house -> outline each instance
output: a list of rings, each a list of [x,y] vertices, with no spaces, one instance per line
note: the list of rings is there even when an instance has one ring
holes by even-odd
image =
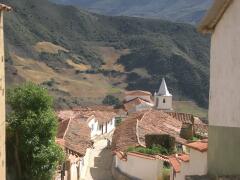
[[[162,111],[154,110],[149,110],[145,111],[142,111],[129,115],[115,130],[112,141],[112,149],[114,153],[114,170],[133,178],[147,180],[155,180],[159,179],[162,175],[163,171],[163,164],[168,161],[166,157],[160,155],[154,156],[139,153],[131,152],[127,152],[130,147],[146,147],[145,136],[151,134],[167,134],[173,137],[175,137],[177,145],[183,145],[187,143],[187,140],[180,137],[180,134],[182,126],[182,122],[174,118],[166,113]]]
[[[0,27],[1,25],[0,34],[0,59],[1,57],[0,66],[0,88],[1,92],[0,99],[0,115],[1,113],[0,122],[0,163],[0,178],[1,180],[5,180],[6,178],[6,160],[5,142],[5,118],[6,114],[5,109],[5,66],[4,47],[4,43],[3,20],[3,13],[6,11],[11,11],[11,7],[7,6],[3,4],[0,4],[0,14],[1,12],[0,19]]]
[[[56,141],[64,150],[66,155],[66,160],[64,164],[61,168],[56,179],[73,180],[80,180],[80,178],[84,177],[88,163],[90,152],[92,145],[91,138],[91,134],[90,136],[91,131],[84,119],[73,118],[69,118],[69,119],[62,120],[59,122],[57,134]]]
[[[115,128],[115,117],[118,115],[112,110],[107,109],[103,110],[95,108],[77,108],[79,109],[69,110],[60,111],[59,110],[58,115],[60,119],[65,119],[72,118],[81,120],[82,118],[86,122],[91,131],[91,138],[93,139],[100,135],[102,135],[113,132],[113,131]]]
[[[154,104],[151,102],[145,100],[138,97],[136,98],[131,100],[125,103],[124,102],[124,106],[123,104],[125,110],[126,110],[128,114],[144,110],[146,110],[150,109],[154,107]]]
[[[240,103],[240,98],[239,94],[240,90],[240,60],[239,62],[240,54],[240,23],[239,19],[240,15],[240,0],[215,0],[213,4],[200,24],[198,30],[204,33],[212,33],[211,39],[210,72],[210,92],[209,111],[209,115],[208,162],[208,173],[211,175],[220,175],[218,176],[227,175],[239,175],[240,171],[239,166],[240,162],[240,158],[239,154],[240,150]]]
[[[147,102],[152,102],[152,98],[151,100],[152,95],[151,92],[139,90],[134,90],[132,91],[126,91],[125,94],[124,98],[124,102],[128,102],[137,98],[139,98]]]
[[[180,134],[182,126],[182,122],[181,122],[167,114],[162,111],[154,110],[146,110],[148,111],[143,111],[131,114],[116,128],[113,135],[112,146],[113,150],[120,150],[124,152],[129,148],[127,147],[133,147],[140,146],[145,147],[145,135],[148,134],[168,134],[175,138],[177,143],[181,144],[185,144],[187,141],[184,139],[180,137]]]
[[[190,153],[188,154],[176,154],[172,156],[169,157],[169,161],[171,165],[171,167],[170,180],[183,180],[187,177],[185,176],[197,175],[199,176],[207,174],[207,156],[208,144],[207,140],[200,140],[202,141],[198,141],[187,144],[185,145],[189,148]]]
[[[158,92],[155,92],[154,97],[154,103],[156,108],[162,110],[172,110],[172,94],[169,93],[166,83],[164,78],[163,78]]]

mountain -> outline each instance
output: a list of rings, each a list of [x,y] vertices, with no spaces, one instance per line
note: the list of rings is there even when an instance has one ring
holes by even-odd
[[[125,16],[143,17],[152,18],[159,18],[173,21],[191,23],[195,24],[201,19],[203,15],[212,3],[212,0],[53,0],[54,2],[59,3],[77,5],[90,11],[107,15],[120,16],[124,15]]]
[[[94,14],[81,10],[72,6],[64,6],[55,4],[45,0],[5,0],[2,2],[12,6],[14,11],[6,14],[5,18],[6,60],[7,83],[8,87],[27,81],[32,81],[46,87],[55,98],[56,102],[56,107],[61,108],[84,104],[100,103],[106,95],[111,94],[120,97],[125,89],[138,89],[149,90],[152,92],[157,91],[161,82],[161,78],[165,77],[171,93],[173,93],[175,99],[191,99],[201,105],[206,107],[208,102],[209,72],[209,38],[203,36],[197,32],[194,26],[180,23],[174,23],[166,21],[153,19],[146,19],[130,17],[113,17]]]

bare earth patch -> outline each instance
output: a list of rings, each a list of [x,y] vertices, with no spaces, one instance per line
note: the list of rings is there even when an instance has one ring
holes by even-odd
[[[63,47],[56,45],[50,42],[38,42],[34,47],[35,51],[40,53],[43,52],[47,53],[56,54],[60,51],[69,52],[68,50]]]

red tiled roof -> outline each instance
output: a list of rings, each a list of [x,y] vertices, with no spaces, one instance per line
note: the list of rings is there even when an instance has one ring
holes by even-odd
[[[13,9],[11,7],[4,4],[0,3],[0,11],[4,10],[5,11],[11,11]]]
[[[194,149],[201,152],[204,152],[208,150],[208,141],[206,140],[200,140],[202,141],[198,141],[187,144],[185,145],[188,146],[190,148]]]
[[[194,126],[194,130],[195,134],[201,137],[206,137],[204,138],[208,137],[208,125],[202,122],[198,117],[194,117],[193,115],[184,113],[172,112],[167,112],[168,114],[177,119],[183,123],[188,124],[193,124]]]
[[[91,133],[90,129],[85,121],[77,119],[71,119],[67,122],[59,123],[58,132],[57,143],[64,147],[77,153],[81,156],[85,155],[87,148],[89,148],[91,145],[90,133]]]
[[[180,160],[185,162],[189,162],[190,158],[191,157],[187,154],[177,154],[177,158]]]
[[[119,149],[118,150],[126,151],[128,147],[142,145],[140,146],[145,146],[145,135],[148,134],[168,134],[174,137],[175,137],[176,141],[180,143],[184,144],[188,141],[180,137],[180,131],[182,126],[181,122],[173,118],[167,114],[162,111],[152,110],[148,110],[150,111],[143,111],[132,114],[123,121],[116,129],[113,136],[113,150]]]
[[[187,154],[176,154],[168,157],[169,159],[169,161],[172,166],[174,170],[174,172],[179,173],[181,169],[181,164],[182,162],[186,162],[186,163],[190,161],[190,156]]]
[[[91,116],[95,116],[96,120],[100,122],[98,123],[105,123],[111,120],[118,115],[112,110],[111,112],[110,110],[106,108],[106,110],[95,110],[92,108],[84,108],[80,107],[74,110],[70,110],[60,111],[58,112],[58,116],[60,119],[64,119],[75,118],[88,120]]]
[[[138,133],[140,144],[146,145],[145,144],[145,135],[148,134],[168,134],[176,139],[176,142],[183,144],[185,144],[187,141],[184,139],[180,137],[180,133],[182,125],[182,122],[181,122],[165,113],[162,111],[155,110],[145,111],[143,118],[138,122]]]
[[[57,134],[57,138],[63,138],[69,124],[70,119],[66,120],[63,120],[59,122]]]
[[[129,148],[127,147],[135,147],[140,145],[138,142],[136,128],[138,118],[139,119],[141,119],[144,113],[134,113],[123,121],[115,130],[114,133],[112,140],[112,149],[114,150],[118,150],[125,151]]]
[[[193,124],[194,120],[194,118],[192,114],[181,113],[175,112],[167,112],[167,114],[168,114],[174,118],[182,122],[183,123]]]
[[[132,96],[130,95],[135,96],[139,95],[142,96],[140,95],[147,96],[151,96],[152,95],[151,92],[147,91],[138,90],[135,90],[131,91],[126,91],[125,94],[127,96]]]
[[[171,156],[173,157],[169,157],[169,161],[172,166],[174,170],[174,172],[179,173],[180,172],[181,164],[179,160],[175,157]]]
[[[149,104],[152,102],[149,102],[140,98],[137,97],[137,98],[131,100],[125,103],[124,102],[124,107],[126,110],[130,110],[134,108],[138,105],[143,104]]]

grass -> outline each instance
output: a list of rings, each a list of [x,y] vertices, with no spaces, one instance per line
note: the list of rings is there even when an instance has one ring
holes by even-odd
[[[174,101],[173,104],[173,108],[178,112],[193,114],[195,116],[202,118],[207,118],[208,116],[208,110],[200,107],[195,103],[191,101]]]

